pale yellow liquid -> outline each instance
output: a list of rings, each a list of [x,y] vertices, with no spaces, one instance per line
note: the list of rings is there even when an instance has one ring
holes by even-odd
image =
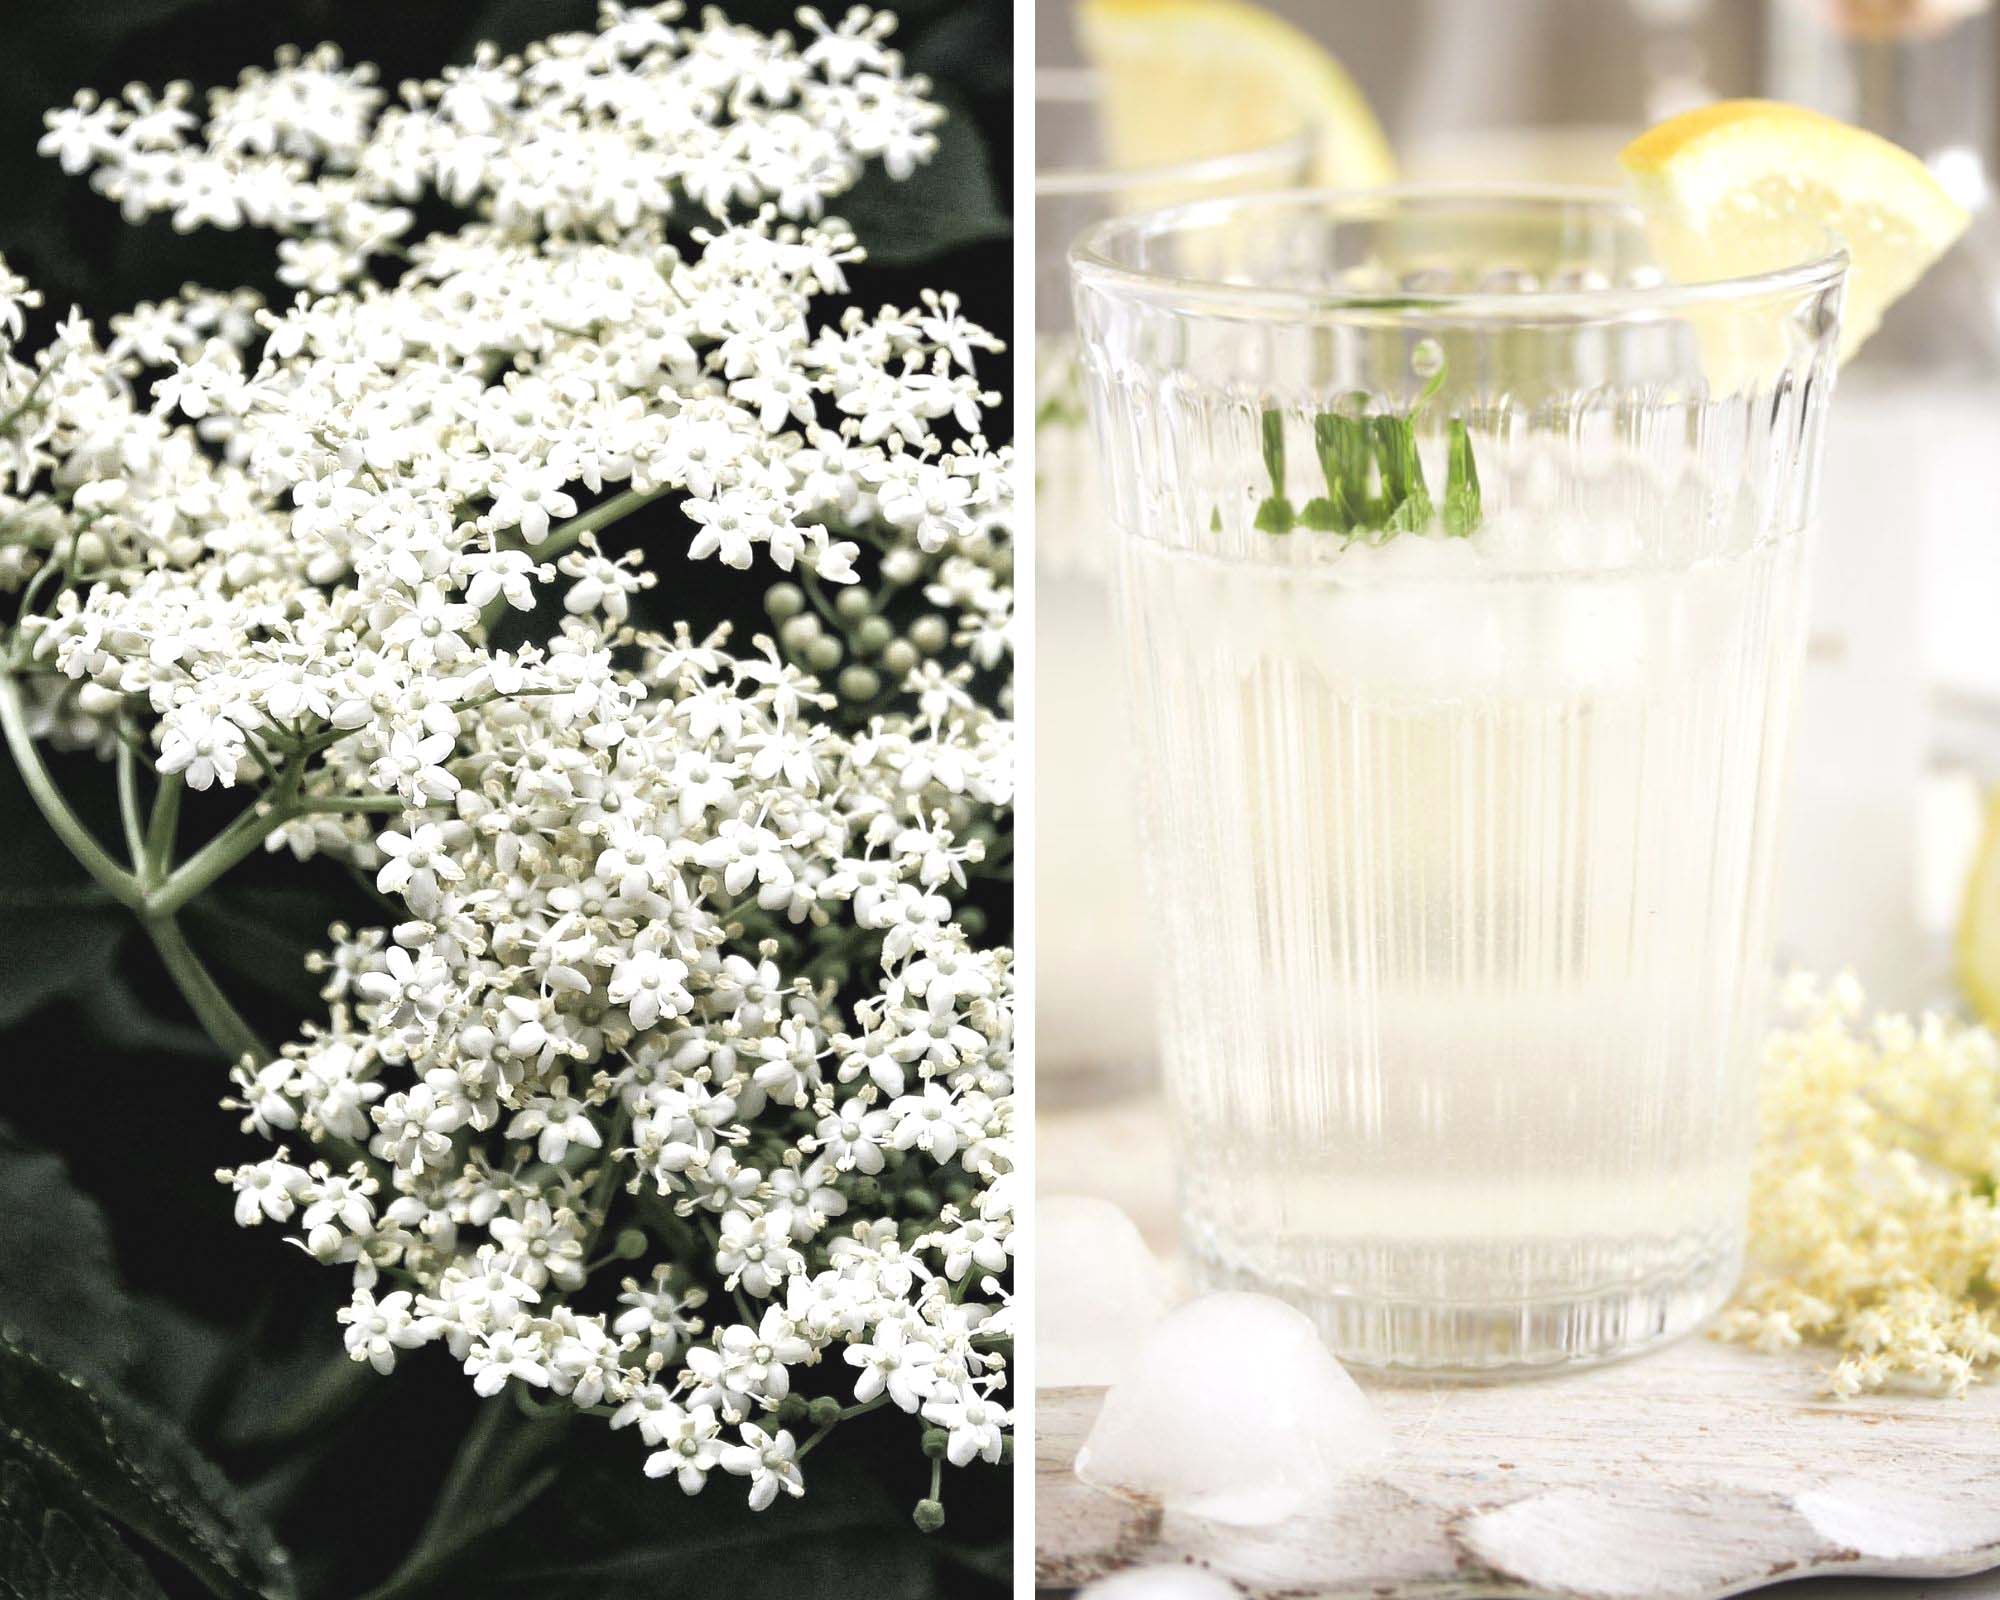
[[[1163,1056],[1177,1121],[1184,1227],[1206,1279],[1280,1292],[1313,1313],[1340,1355],[1375,1365],[1474,1370],[1611,1354],[1682,1330],[1719,1304],[1738,1270],[1751,1135],[1753,1059],[1768,975],[1770,886],[1801,630],[1803,540],[1795,535],[1681,567],[1570,572],[1512,571],[1479,549],[1485,534],[1287,565],[1215,560],[1135,537],[1123,541],[1134,681],[1146,749],[1147,864],[1163,962]]]

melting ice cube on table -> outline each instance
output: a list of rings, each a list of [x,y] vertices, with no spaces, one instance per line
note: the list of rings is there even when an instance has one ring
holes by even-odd
[[[1271,1296],[1220,1292],[1196,1299],[1171,1312],[1125,1359],[1125,1371],[1111,1388],[1076,1463],[1077,1474],[1091,1485],[1143,1494],[1172,1510],[1224,1523],[1259,1526],[1277,1523],[1325,1501],[1342,1479],[1378,1460],[1390,1448],[1390,1434],[1373,1405],[1324,1345],[1309,1318]]]
[[[1168,1275],[1128,1216],[1108,1201],[1084,1196],[1054,1196],[1040,1202],[1037,1214],[1036,1281],[1037,1387],[1111,1385],[1129,1370],[1131,1353],[1164,1316],[1173,1299]]]
[[[1182,1565],[1154,1565],[1131,1569],[1094,1581],[1078,1593],[1076,1600],[1241,1600],[1241,1591],[1232,1583],[1203,1569]]]

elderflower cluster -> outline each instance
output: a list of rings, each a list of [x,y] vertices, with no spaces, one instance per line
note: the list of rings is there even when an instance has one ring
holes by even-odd
[[[27,285],[0,277],[0,585],[21,598],[11,656],[43,738],[147,753],[163,781],[253,791],[250,806],[210,849],[339,859],[381,898],[383,926],[333,929],[322,1023],[236,1071],[236,1107],[277,1152],[228,1172],[240,1222],[285,1224],[315,1259],[353,1274],[347,1349],[382,1372],[422,1346],[447,1350],[481,1394],[533,1390],[636,1430],[649,1471],[696,1492],[714,1469],[746,1478],[754,1507],[802,1490],[803,1429],[885,1404],[920,1418],[952,1465],[1003,1458],[1013,1206],[1012,954],[980,943],[974,881],[1003,871],[1012,786],[1010,452],[985,440],[978,359],[1002,347],[939,292],[872,313],[836,304],[862,251],[835,204],[873,160],[900,177],[934,151],[939,114],[888,44],[892,19],[863,7],[771,37],[663,5],[604,5],[600,26],[388,91],[325,47],[194,102],[184,85],[54,112],[43,148],[137,217],[274,231],[290,305],[196,289],[93,328],[73,316],[32,360],[17,356]],[[735,650],[727,626],[638,629],[630,601],[674,570],[600,543],[617,520],[640,510],[690,558],[791,573],[766,600],[776,628]],[[447,232],[414,233],[427,194],[463,213]],[[817,1402],[793,1394],[796,1373],[825,1362]]]
[[[1750,1278],[1717,1327],[1719,1335],[1776,1351],[1810,1341],[1834,1344],[1843,1352],[1828,1379],[1829,1392],[1845,1397],[1894,1385],[1960,1394],[2000,1357],[2000,1306],[1992,1286],[2000,1265],[2000,1210],[1995,1203],[1995,1179],[2000,1173],[2000,1042],[1987,1029],[1941,1016],[1883,1014],[1863,1023],[1864,996],[1851,976],[1825,986],[1803,976],[1790,981],[1785,1002],[1792,1024],[1775,1032],[1768,1046],[1761,1091],[1762,1142],[1753,1180]]]

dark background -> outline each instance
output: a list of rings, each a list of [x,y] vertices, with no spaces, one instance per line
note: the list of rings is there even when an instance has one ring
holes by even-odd
[[[46,1271],[43,1293],[79,1296],[75,1315],[109,1320],[127,1386],[175,1416],[276,1526],[310,1596],[352,1596],[381,1578],[411,1545],[475,1405],[469,1383],[439,1349],[407,1356],[390,1379],[341,1381],[336,1311],[348,1274],[319,1267],[269,1229],[239,1231],[213,1171],[269,1151],[216,1104],[227,1088],[222,1069],[126,912],[100,902],[0,760],[0,1124],[68,1166],[31,1159],[0,1138],[0,1287]],[[435,1593],[592,1600],[703,1592],[741,1600],[984,1596],[1007,1592],[1010,1474],[982,1467],[946,1473],[947,1529],[926,1538],[908,1520],[929,1479],[910,1418],[889,1410],[848,1423],[815,1455],[807,1498],[749,1515],[740,1482],[717,1475],[698,1499],[640,1475],[641,1444],[588,1418],[567,1430],[556,1484],[440,1583]],[[375,60],[387,85],[467,58],[481,38],[514,48],[547,33],[592,25],[592,0],[83,0],[69,5],[3,0],[6,47],[0,54],[0,253],[48,297],[37,334],[73,303],[96,319],[185,284],[253,285],[283,300],[267,236],[125,225],[112,204],[34,152],[43,113],[86,85],[110,92],[129,81],[224,84],[286,43],[337,42],[350,60]],[[1011,34],[1007,1],[909,0],[897,41],[952,112],[939,158],[905,186],[872,178],[838,205],[876,257],[851,275],[860,303],[910,303],[920,285],[956,289],[974,318],[1004,335],[1010,328]],[[189,936],[251,1023],[275,1041],[324,1011],[302,961],[335,916],[369,916],[342,868],[259,857],[183,917]],[[759,599],[770,577],[660,556],[652,616],[763,623]],[[116,840],[109,768],[84,755],[52,759],[57,782],[107,839]],[[221,825],[242,798],[190,795],[182,848]],[[665,503],[619,526],[636,544],[686,540]],[[791,7],[766,0],[729,0],[731,18],[768,29],[788,24]],[[298,1421],[331,1380],[340,1421],[296,1434]],[[978,896],[995,939],[1007,936],[1008,890],[994,882]],[[72,1290],[54,1262],[79,1263],[123,1288]],[[981,373],[998,387],[1003,355]]]

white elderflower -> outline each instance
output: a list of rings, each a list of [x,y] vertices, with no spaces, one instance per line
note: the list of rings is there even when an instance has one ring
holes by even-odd
[[[726,1472],[750,1478],[749,1504],[753,1510],[761,1510],[769,1506],[781,1490],[789,1495],[798,1496],[804,1494],[804,1482],[796,1462],[796,1444],[790,1432],[781,1428],[772,1436],[755,1424],[745,1423],[740,1427],[741,1444],[723,1447],[719,1461]]]
[[[750,1215],[732,1210],[723,1216],[716,1252],[716,1267],[725,1274],[725,1287],[733,1289],[740,1284],[746,1293],[761,1298],[768,1296],[804,1266],[804,1257],[790,1246],[789,1218],[781,1214]]]
[[[915,1414],[932,1391],[935,1381],[933,1370],[939,1352],[920,1338],[913,1338],[908,1323],[886,1319],[875,1329],[872,1341],[851,1344],[843,1357],[851,1365],[861,1369],[854,1385],[855,1400],[865,1403],[884,1393],[901,1410]]]
[[[181,775],[190,788],[204,790],[219,782],[225,788],[233,786],[246,746],[244,731],[228,718],[191,705],[178,713],[164,730],[157,766],[162,775]]]
[[[946,1459],[956,1466],[963,1466],[978,1457],[994,1463],[1000,1459],[1003,1429],[1009,1420],[1006,1410],[969,1384],[950,1394],[931,1399],[923,1405],[922,1414],[927,1420],[947,1430]]]
[[[474,1340],[462,1363],[466,1372],[473,1379],[475,1392],[484,1397],[499,1393],[511,1378],[538,1387],[547,1387],[551,1380],[548,1351],[543,1337],[527,1319],[518,1319],[514,1326],[495,1328]]]
[[[338,1319],[348,1327],[343,1339],[350,1355],[356,1362],[366,1361],[384,1375],[394,1369],[397,1351],[418,1348],[436,1338],[440,1326],[438,1318],[415,1314],[412,1293],[400,1289],[377,1299],[367,1288],[356,1287],[351,1303],[337,1313]]]
[[[716,1406],[726,1420],[736,1421],[749,1413],[756,1402],[782,1400],[790,1391],[789,1366],[809,1360],[815,1353],[812,1343],[801,1337],[782,1308],[774,1306],[765,1312],[760,1325],[734,1324],[719,1331],[711,1346],[692,1349],[685,1360],[693,1403]]]
[[[893,1406],[948,1429],[950,1464],[1000,1459],[1008,1365],[1014,1010],[1012,954],[983,935],[1011,824],[1012,451],[991,443],[976,359],[1002,348],[940,290],[901,307],[864,304],[867,242],[835,218],[870,166],[902,178],[935,152],[942,114],[892,46],[894,18],[860,5],[770,38],[673,4],[605,5],[597,28],[389,89],[329,48],[291,53],[208,94],[136,87],[49,114],[43,151],[138,219],[265,232],[286,298],[193,289],[93,327],[72,316],[39,353],[18,348],[35,293],[0,264],[0,588],[11,601],[0,715],[18,748],[37,738],[101,752],[134,796],[158,787],[158,828],[130,827],[131,866],[82,851],[87,869],[171,942],[175,913],[260,845],[344,866],[388,903],[371,926],[336,925],[314,963],[327,1010],[276,1049],[256,1040],[215,986],[174,965],[232,1064],[227,1092],[248,1136],[303,1146],[223,1171],[241,1223],[275,1223],[353,1283],[342,1335],[355,1359],[387,1372],[403,1353],[440,1342],[483,1396],[517,1385],[639,1433],[646,1471],[695,1494],[717,1468],[748,1479],[754,1507],[804,1489],[797,1461],[857,1407]],[[766,583],[762,629],[657,620],[679,562],[712,560]],[[183,789],[249,791],[238,819],[175,858]],[[52,781],[37,793],[75,845]]]
[[[650,1477],[673,1475],[684,1493],[695,1494],[705,1486],[707,1474],[721,1462],[724,1447],[720,1439],[720,1424],[711,1406],[695,1405],[684,1409],[668,1401],[664,1414],[656,1423],[648,1441],[661,1447],[645,1459],[643,1470]]]
[[[299,1196],[311,1186],[309,1173],[285,1160],[281,1154],[277,1157],[219,1172],[218,1178],[236,1190],[235,1217],[239,1225],[254,1225],[265,1219],[283,1223],[290,1220],[297,1209]]]

